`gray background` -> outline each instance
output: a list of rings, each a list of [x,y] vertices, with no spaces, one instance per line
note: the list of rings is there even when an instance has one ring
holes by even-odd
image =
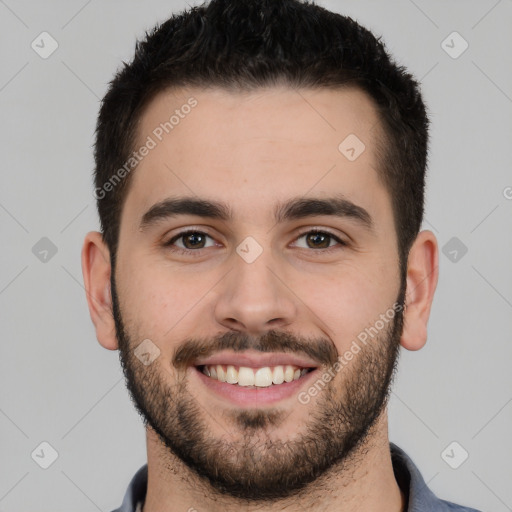
[[[187,4],[183,1],[28,1],[0,0],[0,55],[1,161],[0,218],[2,238],[0,289],[1,354],[0,361],[0,511],[109,511],[119,506],[130,478],[146,460],[144,430],[125,389],[117,354],[100,348],[87,310],[80,263],[80,251],[85,232],[99,228],[92,191],[92,141],[99,101],[120,62],[131,58],[136,37]],[[410,454],[434,492],[441,497],[488,511],[512,511],[512,443],[510,439],[512,416],[512,235],[512,127],[512,0],[453,1],[331,1],[317,3],[353,17],[384,38],[389,50],[421,80],[433,126],[424,228],[433,230],[446,254],[440,252],[440,280],[432,311],[427,347],[416,353],[404,351],[390,406],[390,438]],[[44,60],[30,45],[45,30],[59,43],[56,51]],[[49,461],[50,451],[39,444],[46,440],[58,453],[58,459],[45,471],[32,459]],[[457,59],[452,57],[462,49],[462,39],[447,36],[456,30],[470,45]],[[43,253],[48,244],[49,238],[58,252]],[[449,466],[460,464],[466,450],[470,456],[456,470]]]

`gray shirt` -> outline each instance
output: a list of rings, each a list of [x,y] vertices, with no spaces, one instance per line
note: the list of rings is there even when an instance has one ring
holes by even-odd
[[[475,509],[454,504],[437,498],[427,486],[417,468],[405,452],[391,442],[390,444],[393,468],[397,483],[406,496],[408,505],[407,512],[480,512]],[[112,512],[141,512],[145,499],[147,487],[147,463],[140,468],[132,479],[125,494],[121,507]]]

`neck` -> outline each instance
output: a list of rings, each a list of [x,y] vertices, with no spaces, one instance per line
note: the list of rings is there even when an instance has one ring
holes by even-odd
[[[221,495],[189,469],[182,461],[177,459],[161,442],[151,428],[147,428],[148,473],[148,486],[143,512],[172,512],[186,510],[206,510],[210,512],[261,511],[263,504],[265,510],[269,512],[286,510],[290,512],[309,510],[317,512],[368,512],[378,510],[382,512],[402,512],[406,510],[405,498],[395,479],[391,459],[387,426],[387,412],[385,411],[372,430],[365,445],[357,450],[343,465],[342,469],[336,467],[313,482],[304,490],[290,498],[271,503],[248,503],[232,497]]]

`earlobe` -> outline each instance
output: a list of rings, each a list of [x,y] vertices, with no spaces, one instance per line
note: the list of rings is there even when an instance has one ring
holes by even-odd
[[[85,237],[82,252],[82,269],[87,301],[92,322],[95,327],[97,339],[102,346],[110,350],[116,350],[118,346],[115,330],[115,325],[112,313],[112,301],[110,285],[111,269],[110,254],[101,234],[97,232],[89,232]]]
[[[424,230],[419,233],[410,250],[408,259],[407,276],[406,303],[407,307],[404,313],[404,325],[400,344],[405,348],[412,351],[421,349],[425,345],[427,338],[427,325],[430,314],[431,307],[438,279],[438,244],[435,236],[430,230]]]

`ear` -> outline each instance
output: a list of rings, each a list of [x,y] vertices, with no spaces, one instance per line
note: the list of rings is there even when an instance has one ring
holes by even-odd
[[[89,232],[85,237],[82,252],[82,270],[90,316],[95,327],[97,339],[104,348],[111,350],[119,349],[115,332],[115,325],[112,310],[112,302],[110,284],[111,268],[110,253],[100,232]]]
[[[404,326],[401,338],[401,345],[405,348],[412,351],[421,349],[425,345],[427,338],[427,326],[434,294],[438,280],[438,244],[435,236],[430,230],[424,230],[419,233],[412,246],[409,253],[407,268],[406,308],[404,312]]]

